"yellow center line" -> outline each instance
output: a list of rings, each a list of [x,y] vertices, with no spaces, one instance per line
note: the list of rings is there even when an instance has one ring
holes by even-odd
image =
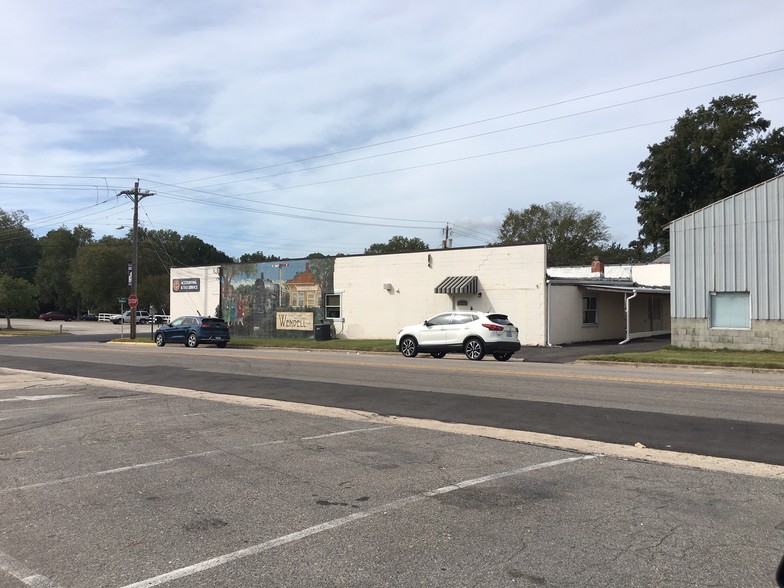
[[[525,376],[555,379],[643,384],[717,389],[784,392],[784,386],[744,384],[736,383],[703,382],[684,380],[670,380],[650,378],[640,378],[591,374],[573,374],[516,369],[509,364],[498,365],[495,369],[482,368],[477,365],[464,367],[450,363],[448,367],[441,365],[434,365],[435,361],[425,363],[414,360],[404,363],[397,363],[378,361],[366,361],[351,359],[351,366],[396,368],[394,369],[440,371],[451,373],[490,374],[497,376]],[[128,343],[115,346],[90,347],[62,346],[61,349],[81,349],[93,352],[97,350],[109,352],[120,352],[124,354],[139,351],[153,351],[145,345],[145,349]],[[240,351],[225,352],[216,350],[209,355],[234,359],[251,359],[267,361],[282,361],[271,357],[261,357],[257,354],[244,353]],[[341,360],[317,357],[285,357],[286,362],[299,363],[339,365],[345,363],[341,354]],[[170,350],[155,348],[156,353],[165,353]],[[170,355],[181,355],[180,351],[168,353]],[[290,350],[274,350],[286,352]]]

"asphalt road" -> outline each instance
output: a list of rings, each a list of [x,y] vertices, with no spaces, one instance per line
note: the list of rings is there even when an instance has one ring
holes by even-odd
[[[528,362],[524,360],[471,362],[461,357],[406,359],[397,355],[148,346],[48,337],[44,343],[5,339],[0,350],[0,586],[66,588],[89,586],[342,586],[769,586],[784,545],[784,469],[780,466],[784,444],[784,388],[779,373]]]
[[[105,587],[353,587],[476,586],[640,587],[769,586],[784,545],[784,498],[779,477],[745,475],[572,452],[492,438],[487,431],[454,433],[435,426],[415,427],[371,415],[226,395],[213,395],[141,385],[1,371],[0,384],[0,586],[64,588]]]
[[[427,419],[579,438],[623,445],[641,444],[651,448],[784,465],[784,387],[778,374],[614,366],[535,365],[513,359],[505,364],[493,361],[471,362],[458,356],[441,360],[426,357],[407,359],[397,355],[367,355],[289,351],[199,348],[193,351],[177,345],[160,349],[146,345],[76,343],[50,344],[0,345],[0,366],[147,384],[159,384],[218,393],[302,403],[418,419]]]

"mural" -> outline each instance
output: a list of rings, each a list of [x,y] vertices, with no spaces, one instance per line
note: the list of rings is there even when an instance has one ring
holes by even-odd
[[[295,323],[301,325],[301,320],[294,321],[282,320],[289,316],[296,316],[301,319],[310,313],[315,324],[321,323],[324,317],[324,294],[333,291],[334,258],[321,258],[242,264],[226,264],[221,266],[221,306],[216,310],[216,314],[223,317],[230,326],[233,336],[266,338],[273,337],[309,337],[313,334],[311,329],[291,328],[287,326]]]

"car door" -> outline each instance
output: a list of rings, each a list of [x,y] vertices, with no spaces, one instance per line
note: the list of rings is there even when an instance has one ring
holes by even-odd
[[[470,329],[470,323],[477,319],[476,315],[468,313],[454,313],[451,318],[450,324],[445,327],[445,339],[446,345],[452,348],[461,348],[466,337]]]
[[[426,322],[420,329],[418,339],[420,347],[443,347],[446,342],[446,330],[451,320],[452,312],[448,313],[443,313],[430,318]]]
[[[171,322],[171,326],[165,329],[165,336],[167,341],[174,342],[184,342],[188,331],[188,327],[189,317],[180,317]]]

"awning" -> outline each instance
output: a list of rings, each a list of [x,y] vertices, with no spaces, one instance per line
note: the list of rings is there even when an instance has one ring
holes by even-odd
[[[457,294],[476,294],[478,291],[478,276],[449,276],[434,288],[434,293]]]

